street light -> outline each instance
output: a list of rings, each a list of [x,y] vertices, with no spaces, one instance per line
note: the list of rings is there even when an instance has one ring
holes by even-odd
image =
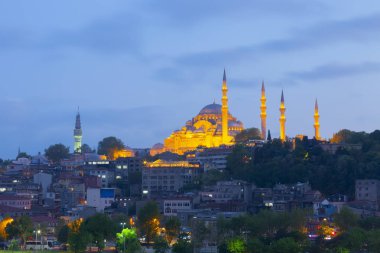
[[[35,230],[33,231],[35,234],[35,245],[37,246],[37,243],[38,237],[37,237],[39,233],[40,235],[41,231],[42,230]],[[37,247],[36,247],[33,249],[37,250]],[[41,241],[41,245],[42,247],[42,243]]]
[[[127,224],[125,222],[121,222],[120,225],[122,225],[122,229],[123,243],[123,253],[125,253],[125,236],[123,232],[124,228],[124,226]]]

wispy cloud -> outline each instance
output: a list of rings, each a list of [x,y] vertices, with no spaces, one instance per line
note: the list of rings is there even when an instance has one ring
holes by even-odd
[[[288,77],[292,79],[303,80],[309,80],[307,81],[313,80],[332,79],[350,76],[355,75],[366,74],[380,71],[380,62],[363,62],[365,63],[351,64],[328,64],[317,67],[311,70],[305,71],[301,71],[289,73]]]
[[[326,7],[321,3],[316,1],[310,2],[306,2],[294,0],[289,0],[285,2],[281,0],[252,0],[254,1],[238,0],[233,1],[225,0],[197,1],[176,1],[163,0],[159,1],[150,1],[145,7],[146,9],[151,11],[153,15],[159,16],[173,26],[187,26],[204,23],[207,19],[223,18],[236,16],[240,17],[245,16],[263,17],[264,16],[285,16],[289,18],[299,17],[303,15],[319,14],[322,10],[326,12]]]
[[[44,34],[37,34],[30,31],[20,31],[0,30],[0,50],[17,49],[29,50],[32,49],[37,50],[60,49],[77,49],[86,50],[94,52],[111,53],[117,53],[124,52],[136,54],[141,50],[140,46],[142,42],[141,33],[141,21],[139,17],[130,13],[124,13],[97,20],[84,27],[68,30],[56,30],[50,31]]]
[[[272,54],[286,53],[303,50],[310,50],[318,47],[329,46],[343,42],[366,43],[377,41],[380,39],[380,35],[377,28],[380,27],[380,13],[374,15],[346,20],[332,21],[323,22],[309,27],[293,31],[288,38],[267,41],[267,42],[218,50],[195,53],[181,56],[175,59],[176,63],[182,66],[191,66],[222,65],[226,62],[230,63],[243,61],[248,59],[252,61],[264,56],[268,57]]]

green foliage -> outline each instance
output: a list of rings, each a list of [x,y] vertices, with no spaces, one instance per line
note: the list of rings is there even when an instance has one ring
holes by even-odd
[[[277,241],[276,241],[271,245],[270,250],[271,253],[300,253],[301,251],[301,246],[292,238],[283,238]]]
[[[146,240],[148,243],[154,238],[157,233],[159,222],[160,215],[158,206],[156,202],[152,201],[150,201],[145,204],[138,212],[137,216],[138,226],[139,229],[141,234],[146,236]]]
[[[81,152],[84,153],[95,153],[95,150],[91,148],[88,144],[83,144],[81,148]]]
[[[227,249],[229,253],[245,253],[246,251],[246,245],[243,239],[241,238],[233,238],[229,240],[228,239],[227,245]]]
[[[359,217],[351,211],[347,207],[343,207],[339,213],[335,214],[334,219],[335,224],[339,227],[341,231],[346,231],[353,227],[354,227],[358,225]]]
[[[85,221],[82,225],[84,230],[91,236],[92,240],[100,250],[104,249],[105,245],[104,244],[104,240],[106,239],[108,240],[113,238],[116,232],[117,228],[117,226],[107,215],[103,214],[97,214],[93,216],[92,216],[85,220]]]
[[[5,229],[8,238],[15,239],[21,239],[22,244],[25,245],[26,240],[28,237],[33,235],[33,224],[31,220],[28,216],[21,216],[16,219],[11,223],[8,224]]]
[[[239,133],[235,136],[235,140],[237,144],[242,144],[246,143],[250,140],[256,140],[261,139],[261,133],[259,129],[255,128],[248,128]]]
[[[156,236],[154,239],[154,243],[153,248],[155,251],[155,253],[165,253],[169,248],[168,242],[161,236]]]
[[[166,238],[169,244],[173,241],[173,239],[177,237],[179,235],[180,231],[181,222],[180,221],[177,217],[171,217],[165,222]]]
[[[294,149],[290,143],[282,143],[276,139],[267,143],[261,148],[253,148],[237,145],[227,159],[227,170],[232,178],[239,179],[255,183],[259,187],[273,187],[276,183],[291,184],[299,182],[310,182],[312,188],[317,189],[327,196],[331,194],[339,193],[354,196],[355,179],[368,178],[380,179],[380,142],[380,131],[378,130],[368,134],[364,133],[350,132],[350,137],[346,137],[347,133],[342,137],[348,143],[356,143],[361,145],[363,149],[352,148],[348,147],[340,149],[334,154],[322,150],[317,141],[309,140],[310,141],[301,140],[296,140]]]
[[[18,240],[17,239],[14,239],[10,240],[8,248],[8,250],[13,251],[19,251],[20,249],[20,245]]]
[[[122,232],[116,234],[118,249],[124,251],[124,247],[126,249],[126,253],[134,253],[139,252],[141,248],[140,243],[137,237],[137,234],[135,229],[126,228],[121,231]]]
[[[106,155],[108,157],[112,157],[113,155],[114,150],[119,150],[124,149],[125,146],[121,140],[115,137],[112,136],[104,138],[102,141],[101,140],[98,144],[98,154],[102,155]]]
[[[193,249],[192,244],[188,241],[183,239],[179,239],[173,246],[172,248],[172,252],[175,253],[193,253]]]
[[[220,181],[228,179],[228,175],[226,172],[213,169],[205,172],[201,175],[201,181],[203,185],[203,186],[207,186],[214,185],[219,181]]]
[[[360,228],[356,227],[355,227],[344,233],[338,238],[337,239],[338,246],[349,249],[353,251],[357,251],[363,249],[363,248],[367,243],[367,235],[366,231]]]
[[[26,158],[30,159],[32,157],[30,155],[25,152],[21,152],[17,155],[16,159],[22,158]]]
[[[341,130],[337,133],[333,135],[332,139],[330,141],[333,143],[342,143],[353,144],[364,143],[368,138],[369,136],[370,135],[364,132],[356,132],[345,129],[344,129],[342,130]]]
[[[206,226],[205,222],[201,220],[197,221],[193,220],[194,225],[193,223],[192,239],[193,243],[196,248],[201,246],[204,240],[208,237],[210,233],[210,229]]]
[[[85,252],[87,246],[91,239],[91,236],[84,230],[82,229],[78,232],[76,232],[70,231],[68,238],[68,242],[70,251],[74,253],[81,253]]]
[[[69,228],[66,224],[65,226],[62,226],[59,231],[57,236],[57,240],[61,243],[67,243],[69,234]]]
[[[69,157],[69,147],[67,147],[62,144],[55,144],[50,146],[46,149],[45,150],[45,154],[48,158],[50,160],[54,163],[58,163],[59,162],[63,159],[65,159]]]

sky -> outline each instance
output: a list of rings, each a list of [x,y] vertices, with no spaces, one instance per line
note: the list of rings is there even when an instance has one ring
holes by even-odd
[[[341,129],[370,132],[379,128],[380,122],[378,102],[380,91],[380,5],[379,1],[319,0],[310,1],[300,0],[208,0],[179,1],[159,0],[106,0],[67,0],[63,1],[39,0],[0,1],[0,158],[14,159],[19,149],[32,155],[45,150],[51,144],[62,143],[72,149],[75,117],[79,106],[82,121],[83,141],[93,147],[106,136],[117,136],[128,146],[138,148],[149,147],[164,140],[174,130],[180,128],[206,105],[215,101],[220,103],[223,69],[226,68],[230,112],[244,123],[245,128],[260,126],[259,112],[261,80],[265,82],[267,94],[268,126],[274,138],[279,135],[279,107],[281,90],[284,90],[287,122],[286,127],[288,136],[299,134],[314,135],[313,118],[314,100],[318,98],[322,138],[328,138]]]

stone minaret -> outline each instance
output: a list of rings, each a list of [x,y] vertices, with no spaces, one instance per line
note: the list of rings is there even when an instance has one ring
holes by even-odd
[[[280,120],[279,118],[280,124],[280,139],[283,143],[286,139],[285,123],[286,121],[285,113],[286,109],[285,107],[284,96],[283,92],[282,90],[281,98],[281,102],[279,110],[280,110]]]
[[[74,131],[74,153],[81,153],[82,139],[82,134],[81,123],[79,111],[79,107],[78,109],[78,112],[76,116],[76,119]]]
[[[314,122],[315,134],[315,138],[316,140],[320,140],[321,139],[320,134],[320,128],[319,117],[320,119],[319,112],[318,103],[316,99],[315,103],[314,116]]]
[[[266,126],[266,120],[267,116],[266,109],[267,109],[266,105],[266,101],[265,90],[264,81],[262,82],[261,95],[261,100],[260,98],[261,104],[260,108],[261,112],[260,114],[261,120],[261,136],[263,140],[266,140],[266,131],[267,133]]]
[[[222,114],[222,142],[223,144],[227,144],[229,142],[228,135],[228,102],[227,91],[228,91],[226,79],[226,73],[224,69],[223,81],[222,88],[222,110],[221,108]]]

